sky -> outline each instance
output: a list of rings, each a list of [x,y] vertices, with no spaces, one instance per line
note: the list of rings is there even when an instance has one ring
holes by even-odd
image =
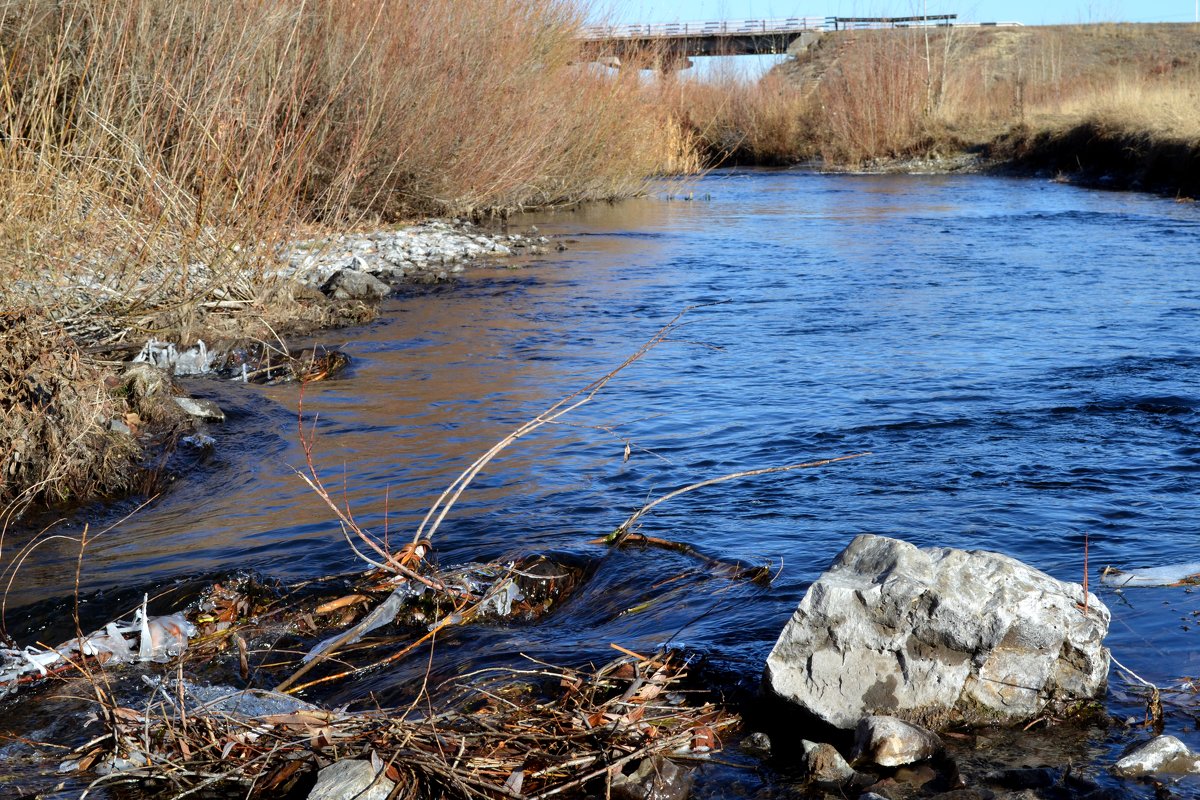
[[[606,5],[599,3],[594,7],[610,9],[597,14],[616,23],[647,23],[733,19],[765,19],[799,16],[906,16],[922,13],[922,2],[930,15],[956,13],[960,20],[980,22],[1013,21],[1029,25],[1124,21],[1129,22],[1193,22],[1196,14],[1196,0],[617,0]]]

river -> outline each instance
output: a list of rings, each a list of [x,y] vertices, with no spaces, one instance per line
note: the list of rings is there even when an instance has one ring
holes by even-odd
[[[971,176],[829,176],[790,171],[716,171],[687,188],[691,199],[663,196],[518,219],[569,246],[516,268],[480,266],[452,284],[405,291],[387,302],[378,323],[322,337],[354,358],[346,378],[307,386],[302,410],[316,431],[316,465],[367,526],[406,538],[439,491],[476,455],[548,404],[609,371],[679,311],[691,305],[682,334],[624,372],[575,416],[510,448],[481,475],[437,534],[434,547],[442,564],[550,552],[589,564],[590,577],[574,600],[539,624],[470,631],[439,651],[437,669],[446,674],[519,659],[518,652],[565,663],[608,658],[610,642],[639,651],[670,641],[701,652],[731,685],[755,686],[767,651],[808,585],[853,535],[871,531],[916,543],[999,550],[1070,581],[1083,579],[1086,535],[1093,588],[1103,565],[1130,567],[1195,560],[1200,501],[1200,208],[1158,197],[1088,190],[1052,182]],[[155,587],[244,569],[287,581],[353,569],[357,564],[326,510],[293,472],[304,463],[297,435],[298,389],[195,381],[188,386],[227,409],[212,457],[189,469],[158,499],[88,545],[81,578],[85,629]],[[1200,672],[1200,603],[1187,588],[1100,591],[1115,615],[1109,644],[1119,659],[1147,679],[1166,684]],[[779,575],[768,589],[715,577],[698,559],[658,550],[611,551],[586,541],[610,531],[640,504],[681,485],[725,473],[864,451],[874,455],[826,467],[732,482],[680,496],[643,519],[642,532],[692,544],[705,553],[769,565]],[[8,597],[8,627],[26,639],[68,633],[62,614],[74,589],[75,545],[50,540],[22,565]],[[374,691],[382,702],[399,701],[420,663],[369,676],[325,699],[336,704]],[[1072,746],[1098,770],[1130,735],[1101,731]],[[61,523],[57,531],[74,534],[88,521],[94,533],[134,509],[127,502]],[[756,789],[748,777],[718,773],[699,787],[706,797]],[[1179,718],[1167,727],[1197,746],[1194,721]],[[1109,707],[1118,717],[1141,712],[1115,693]],[[33,531],[9,531],[5,562]]]

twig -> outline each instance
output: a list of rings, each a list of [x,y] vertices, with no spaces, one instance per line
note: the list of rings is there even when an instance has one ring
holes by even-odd
[[[625,369],[643,358],[658,345],[667,340],[669,334],[678,328],[682,317],[699,306],[689,306],[676,315],[615,368],[597,380],[559,400],[544,411],[520,426],[498,442],[478,458],[447,487],[435,502],[423,519],[414,535],[413,541],[430,540],[455,503],[482,469],[508,446],[546,424],[552,423],[590,401],[615,377]]]
[[[743,471],[701,481],[675,490],[647,504],[635,512],[613,531],[606,539],[609,543],[620,543],[625,539],[631,527],[643,516],[655,507],[682,494],[705,487],[741,478],[789,471],[798,469],[818,467],[871,455],[870,451],[802,463]]]

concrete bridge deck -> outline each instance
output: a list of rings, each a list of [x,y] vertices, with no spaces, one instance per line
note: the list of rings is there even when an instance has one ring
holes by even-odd
[[[592,60],[643,61],[652,60],[664,68],[676,68],[690,65],[689,58],[695,56],[786,54],[799,39],[804,44],[825,32],[881,28],[1011,26],[1021,23],[960,23],[955,14],[903,17],[799,17],[654,24],[604,25],[586,26],[581,31],[580,40],[585,53]]]

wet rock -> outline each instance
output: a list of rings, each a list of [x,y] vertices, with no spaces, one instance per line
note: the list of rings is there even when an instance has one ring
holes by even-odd
[[[365,272],[346,268],[333,273],[320,287],[323,293],[335,300],[364,300],[381,299],[391,294],[391,288],[388,284]]]
[[[1014,790],[1032,790],[1049,788],[1057,784],[1062,776],[1061,771],[1048,767],[1025,767],[1002,769],[989,773],[985,779],[988,783],[1002,788]]]
[[[315,785],[308,795],[307,800],[387,800],[395,784],[390,780],[378,774],[370,762],[362,760],[345,760],[336,762],[320,771]]]
[[[919,789],[926,788],[938,780],[939,775],[933,768],[926,764],[921,764],[914,766],[905,766],[897,770],[894,777],[898,783]]]
[[[770,756],[772,751],[772,744],[768,734],[761,732],[754,732],[745,737],[741,743],[741,749],[750,754],[760,758],[766,758]]]
[[[820,786],[828,788],[838,788],[853,783],[858,775],[832,745],[825,743],[817,743],[802,739],[803,756],[805,769],[810,780]]]
[[[684,769],[668,759],[657,756],[642,759],[634,773],[620,776],[613,780],[611,796],[617,800],[684,800],[689,796],[693,783],[693,778],[689,771]]]
[[[865,715],[888,715],[936,729],[954,721],[973,725],[1018,723],[1078,701],[1096,697],[1106,685],[1109,656],[1103,645],[1110,613],[1094,595],[1088,595],[1085,615],[1083,587],[1057,580],[1014,559],[996,553],[945,548],[919,548],[898,540],[864,534],[856,538],[807,592],[768,657],[764,678],[768,689],[835,727],[849,729]]]
[[[189,415],[198,419],[209,421],[223,422],[225,418],[224,412],[213,401],[193,398],[176,396],[173,399],[180,408]]]
[[[1194,753],[1181,741],[1175,737],[1167,735],[1160,735],[1146,742],[1136,745],[1125,753],[1111,769],[1115,774],[1127,777],[1136,777],[1155,774],[1177,775],[1186,774],[1200,774],[1200,756]]]
[[[859,722],[856,731],[852,760],[872,763],[880,766],[893,767],[910,764],[932,758],[943,750],[943,743],[936,734],[893,717],[883,716],[868,716]]]

